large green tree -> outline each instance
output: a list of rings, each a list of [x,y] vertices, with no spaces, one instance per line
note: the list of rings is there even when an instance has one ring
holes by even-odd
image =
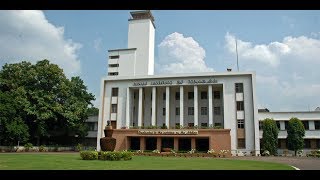
[[[18,93],[14,92],[10,93],[0,91],[0,143],[2,142],[8,145],[14,145],[20,141],[22,143],[26,142],[29,140],[29,136],[28,127],[19,115],[21,113],[18,110],[20,109],[23,102],[19,101],[20,98]]]
[[[289,120],[287,130],[287,134],[288,148],[289,150],[293,150],[295,153],[295,157],[296,155],[298,150],[299,150],[303,149],[304,145],[304,141],[303,137],[305,136],[305,131],[303,123],[298,118],[294,117]]]
[[[273,119],[267,118],[264,120],[263,121],[262,127],[263,129],[262,139],[263,145],[263,150],[267,150],[269,151],[271,155],[275,155],[277,152],[278,138],[278,134],[279,130],[277,126],[275,121]]]
[[[0,72],[0,91],[10,94],[17,94],[20,102],[24,102],[14,110],[21,113],[16,115],[28,126],[31,139],[39,144],[41,139],[50,137],[61,136],[68,136],[76,134],[81,137],[87,136],[87,128],[85,124],[88,106],[91,105],[91,101],[95,99],[91,93],[87,92],[87,88],[79,77],[73,77],[69,79],[65,76],[63,70],[58,65],[52,64],[47,60],[43,60],[33,64],[24,61],[20,63],[10,64],[5,64]]]

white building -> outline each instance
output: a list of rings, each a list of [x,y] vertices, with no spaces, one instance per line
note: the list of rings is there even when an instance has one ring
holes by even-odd
[[[99,140],[103,135],[103,130],[109,120],[114,129],[114,136],[117,140],[116,149],[132,149],[136,147],[143,149],[158,149],[167,146],[178,150],[192,148],[200,150],[217,149],[239,150],[260,154],[258,112],[256,107],[255,72],[229,72],[215,73],[217,72],[170,75],[154,75],[154,48],[155,30],[154,19],[150,11],[131,12],[132,17],[129,21],[128,48],[124,49],[109,50],[108,75],[101,80],[101,99],[98,128],[97,149],[101,149]],[[189,134],[184,128],[195,129],[194,133]],[[144,131],[144,129],[158,128],[148,131]]]
[[[259,127],[260,131],[259,136],[261,140],[262,136],[262,120],[266,119],[267,118],[273,118],[276,122],[279,129],[280,130],[278,136],[278,150],[279,154],[282,154],[284,150],[288,149],[286,137],[287,139],[287,131],[286,131],[289,120],[293,117],[295,117],[301,120],[304,125],[305,131],[304,143],[305,143],[304,151],[305,153],[311,150],[316,149],[320,149],[320,111],[311,111],[289,112],[271,112],[270,113],[268,109],[259,109],[258,115],[259,119]]]

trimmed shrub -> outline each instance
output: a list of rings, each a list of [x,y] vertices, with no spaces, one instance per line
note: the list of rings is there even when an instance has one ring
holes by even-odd
[[[126,151],[118,152],[114,151],[116,152],[109,152],[111,151],[106,152],[102,151],[101,154],[100,159],[103,160],[116,161],[120,161],[123,157],[123,160],[131,160],[133,155],[133,153],[131,152]]]
[[[132,152],[124,151],[123,150],[122,155],[123,160],[127,161],[128,160],[132,160],[133,153]]]
[[[82,151],[81,150],[80,155],[83,161],[84,160],[97,160],[98,158],[98,152],[94,151]]]
[[[27,152],[34,147],[33,146],[31,143],[26,143],[24,146],[26,152]]]

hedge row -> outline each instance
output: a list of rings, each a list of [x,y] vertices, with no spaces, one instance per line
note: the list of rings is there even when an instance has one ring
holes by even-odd
[[[126,151],[117,152],[119,151],[110,152],[106,152],[100,151],[102,152],[92,151],[82,151],[81,150],[80,155],[83,160],[95,160],[99,159],[102,160],[119,161],[122,159],[125,160],[131,160],[134,153]]]

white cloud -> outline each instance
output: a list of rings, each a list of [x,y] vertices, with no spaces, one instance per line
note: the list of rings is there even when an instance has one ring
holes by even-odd
[[[80,62],[77,56],[77,52],[83,45],[74,42],[70,39],[64,39],[64,27],[57,27],[49,22],[42,11],[27,10],[25,11],[0,11],[0,43],[2,46],[0,49],[0,65],[7,63],[15,63],[24,60],[29,61],[33,63],[40,60],[47,59],[51,61],[51,63],[57,64],[63,69],[67,76],[79,75],[80,71]]]
[[[279,56],[284,55],[290,52],[290,51],[289,47],[285,44],[277,42],[273,42],[267,45],[263,44],[258,45],[254,45],[250,42],[243,41],[239,39],[237,39],[238,53],[239,59],[243,60],[252,61],[259,61],[274,67],[279,65]],[[235,36],[230,34],[231,33],[227,33],[225,36],[227,50],[231,53],[236,53],[236,40]]]
[[[252,70],[256,71],[257,91],[257,95],[260,106],[267,105],[269,109],[274,111],[287,110],[307,110],[308,105],[312,109],[320,105],[320,98],[319,94],[320,90],[320,86],[319,81],[320,73],[319,69],[320,65],[320,40],[304,36],[295,37],[290,36],[282,38],[282,41],[269,42],[264,44],[256,44],[252,42],[242,40],[238,38],[238,45],[239,63],[242,68],[242,71]],[[235,36],[228,33],[225,34],[225,46],[230,55],[235,55]]]
[[[272,67],[277,67],[281,63],[292,62],[295,60],[301,62],[309,63],[309,61],[320,63],[318,59],[320,52],[320,40],[306,37],[307,36],[293,37],[289,36],[284,38],[282,42],[271,42],[268,44],[255,44],[238,39],[237,38],[239,60],[250,61],[250,63],[261,62]],[[226,47],[229,53],[235,53],[235,36],[228,33],[225,36],[226,43]]]
[[[98,38],[94,40],[94,49],[99,52],[101,50],[102,40],[101,38]]]
[[[160,73],[181,73],[204,72],[209,72],[214,70],[208,67],[207,66],[204,60],[205,56],[205,50],[191,37],[183,37],[185,35],[175,32],[166,37],[158,46],[159,50],[159,59],[156,65],[156,71]]]

